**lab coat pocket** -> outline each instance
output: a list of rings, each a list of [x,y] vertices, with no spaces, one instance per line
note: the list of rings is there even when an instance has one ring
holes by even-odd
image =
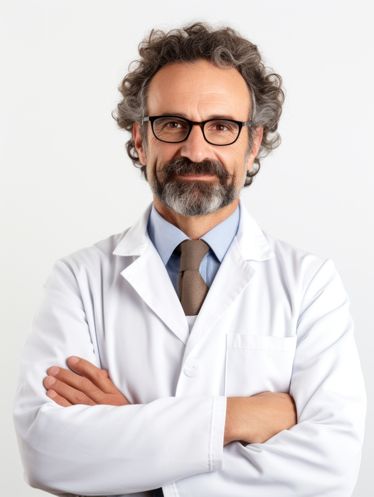
[[[225,396],[250,396],[265,391],[288,392],[290,383],[296,344],[296,336],[285,337],[265,336],[235,333],[226,336],[226,359],[225,382]]]

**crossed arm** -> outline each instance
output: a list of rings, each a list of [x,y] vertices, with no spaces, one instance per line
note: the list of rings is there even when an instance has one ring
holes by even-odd
[[[94,337],[89,342],[88,324],[75,278],[63,264],[59,265],[48,285],[46,297],[24,351],[14,416],[27,479],[31,485],[56,494],[100,495],[131,494],[162,486],[172,495],[219,496],[231,495],[237,497],[252,495],[257,497],[297,495],[303,497],[322,494],[326,497],[350,497],[357,477],[364,429],[366,399],[363,380],[349,312],[349,302],[333,265],[326,262],[315,274],[305,290],[297,325],[298,342],[293,365],[290,393],[296,404],[298,420],[289,416],[291,399],[287,394],[264,392],[255,396],[226,398],[222,396],[204,395],[159,398],[144,404],[131,404],[100,367]],[[41,379],[41,371],[47,371],[44,385],[49,398],[47,402]],[[71,353],[83,358],[73,364]],[[249,444],[229,443],[236,440]]]
[[[296,424],[296,413],[294,401],[290,395],[285,393],[264,392],[250,397],[232,397],[227,399],[227,406],[224,439],[224,445],[234,441],[240,441],[248,443],[262,443],[284,429],[288,429]],[[112,382],[107,371],[99,368],[83,358],[72,356],[67,359],[68,369],[53,366],[47,369],[48,376],[44,378],[43,384],[46,389],[46,394],[55,402],[63,407],[81,404],[92,406],[101,404],[105,405],[122,406],[130,404],[128,400]]]

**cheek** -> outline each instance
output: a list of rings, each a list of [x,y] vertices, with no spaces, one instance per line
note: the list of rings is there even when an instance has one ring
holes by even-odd
[[[149,141],[147,157],[149,162],[158,166],[162,165],[166,162],[170,161],[177,154],[178,148],[174,146],[168,144],[164,144],[153,138]]]
[[[147,177],[148,179],[156,177],[159,179],[162,174],[163,163],[164,165],[171,158],[167,156],[163,150],[155,150],[154,148],[150,147],[147,154],[147,160],[146,165]]]
[[[246,173],[248,160],[248,152],[247,154],[242,146],[240,149],[235,151],[231,151],[227,153],[221,153],[217,158],[225,167],[227,171],[228,171],[230,175],[235,175],[236,178],[240,177]]]

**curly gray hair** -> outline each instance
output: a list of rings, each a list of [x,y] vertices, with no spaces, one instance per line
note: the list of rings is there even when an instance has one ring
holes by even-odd
[[[255,171],[247,173],[245,186],[249,186],[260,168],[260,160],[279,145],[280,137],[277,130],[284,100],[284,93],[282,89],[282,80],[279,75],[266,68],[256,45],[241,36],[234,29],[227,27],[215,29],[205,23],[200,22],[166,32],[159,30],[152,30],[147,38],[142,41],[139,46],[140,59],[132,62],[129,67],[129,71],[121,83],[119,89],[123,97],[112,114],[119,127],[131,132],[134,122],[141,122],[146,112],[148,88],[151,80],[158,70],[167,64],[175,62],[189,62],[199,59],[205,59],[220,67],[234,66],[246,81],[252,98],[252,114],[250,118],[259,127],[263,127],[263,136],[259,153],[255,160],[258,167]],[[136,167],[140,167],[145,176],[145,167],[140,164],[134,142],[131,137],[126,144],[127,153]]]

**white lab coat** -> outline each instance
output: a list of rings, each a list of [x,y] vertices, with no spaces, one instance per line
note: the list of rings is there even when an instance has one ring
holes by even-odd
[[[359,468],[366,407],[365,389],[354,338],[348,299],[333,263],[265,235],[241,204],[241,219],[238,232],[223,261],[190,334],[186,318],[165,268],[146,231],[149,207],[138,223],[121,235],[116,235],[57,262],[46,285],[44,300],[23,353],[20,383],[15,406],[15,421],[27,480],[32,485],[57,494],[146,496],[148,489],[162,486],[165,497],[347,497],[351,495]],[[264,443],[246,444],[235,442],[223,447],[226,400],[228,396],[249,396],[264,391],[290,391],[297,405],[298,423],[292,429],[282,431]],[[108,370],[113,381],[133,405],[117,407],[103,405],[60,407],[46,396],[42,381],[48,367],[55,364],[65,367],[65,358],[76,354]]]

